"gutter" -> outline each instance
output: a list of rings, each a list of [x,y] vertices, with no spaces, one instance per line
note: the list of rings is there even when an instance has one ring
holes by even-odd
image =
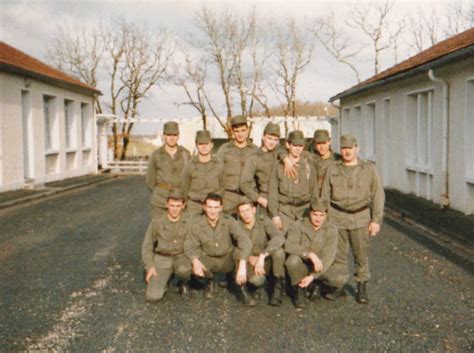
[[[444,192],[441,196],[441,203],[443,207],[448,207],[450,202],[449,197],[449,174],[448,170],[449,154],[449,87],[446,81],[435,76],[432,68],[428,72],[428,76],[431,81],[441,84],[443,88],[442,91],[442,102],[443,106],[442,113],[442,149],[441,153],[442,161],[442,170],[443,186]]]

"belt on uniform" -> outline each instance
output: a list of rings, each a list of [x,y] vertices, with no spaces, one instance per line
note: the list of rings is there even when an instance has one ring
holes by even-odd
[[[168,183],[160,182],[156,182],[155,185],[156,187],[166,190],[170,190],[172,187],[172,185]]]
[[[243,195],[243,193],[237,190],[233,190],[225,189],[226,192],[230,192],[238,195]]]
[[[295,207],[300,207],[306,205],[310,204],[309,203],[309,201],[302,201],[298,202],[294,201],[292,202],[288,202],[283,204],[288,205]]]
[[[329,204],[335,209],[341,212],[349,214],[355,214],[364,211],[370,207],[367,205],[361,207],[357,209],[351,210],[345,209],[339,206],[332,202]]]
[[[177,256],[182,254],[183,253],[175,254],[165,253],[161,252],[157,252],[158,255],[166,257],[172,257]]]

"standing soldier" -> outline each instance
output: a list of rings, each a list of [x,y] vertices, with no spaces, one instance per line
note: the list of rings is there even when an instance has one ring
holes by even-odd
[[[153,152],[150,157],[148,168],[145,180],[147,185],[152,192],[151,202],[152,210],[152,217],[158,216],[166,212],[166,198],[170,189],[179,187],[180,178],[182,170],[185,164],[190,158],[190,152],[183,147],[177,144],[179,137],[179,132],[178,123],[169,121],[165,123],[163,131],[165,144]]]
[[[246,160],[257,152],[258,148],[252,142],[248,140],[249,132],[249,128],[245,117],[235,117],[231,120],[233,139],[220,147],[217,156],[224,164],[224,185],[225,191],[223,197],[223,209],[224,213],[229,214],[234,213],[240,198],[243,194],[240,189],[240,178],[243,167]]]
[[[264,284],[266,277],[272,269],[275,280],[275,285],[271,299],[269,304],[277,306],[281,305],[283,293],[285,288],[284,283],[285,272],[284,271],[284,264],[286,256],[282,247],[285,241],[284,235],[279,231],[268,217],[261,218],[256,216],[256,207],[248,198],[244,197],[238,206],[239,221],[252,243],[252,248],[247,263],[248,282],[258,288]],[[255,305],[253,298],[247,305]]]
[[[222,195],[224,191],[223,184],[223,165],[212,153],[213,145],[209,131],[201,130],[196,132],[196,146],[198,154],[191,159],[185,166],[181,175],[181,188],[185,197],[187,198],[187,212],[197,216],[203,213],[203,202],[208,193],[217,193]]]
[[[239,287],[243,301],[247,304],[251,299],[249,294],[246,289],[245,284],[247,277],[246,261],[249,256],[252,245],[250,240],[242,228],[235,219],[226,215],[221,215],[222,211],[222,197],[217,194],[208,194],[204,201],[204,215],[194,218],[193,225],[190,229],[185,241],[185,252],[192,264],[192,272],[200,280],[205,283],[205,296],[212,299],[213,285],[213,278],[215,273],[223,273],[227,274],[232,273],[235,267],[234,254],[238,263],[236,274],[236,282]]]
[[[287,144],[288,152],[288,158],[295,167],[296,173],[295,177],[290,177],[285,174],[283,162],[277,161],[273,167],[269,183],[269,202],[268,207],[270,215],[277,228],[282,229],[285,235],[293,222],[303,217],[305,211],[309,208],[310,198],[317,193],[315,170],[311,158],[307,154],[303,154],[303,150],[305,142],[303,132],[299,130],[294,130],[289,135]]]
[[[318,190],[318,196],[320,194],[326,173],[329,166],[337,162],[341,157],[338,153],[334,153],[331,148],[331,139],[327,130],[321,129],[315,130],[312,146],[312,150],[314,151],[313,158],[315,166],[317,178]]]
[[[184,254],[184,242],[189,224],[183,213],[185,204],[183,195],[179,190],[174,189],[169,192],[167,200],[167,213],[161,215],[152,220],[145,235],[142,245],[142,259],[146,272],[146,280],[147,284],[146,295],[147,302],[157,302],[161,300],[166,292],[168,282],[173,273],[180,279],[180,291],[182,295],[186,294],[188,289],[187,284],[190,278],[191,272],[191,264],[188,258]]]
[[[262,145],[256,154],[246,160],[242,173],[240,181],[240,188],[245,195],[247,197],[254,203],[258,203],[259,206],[266,210],[268,206],[268,188],[271,171],[277,159],[278,150],[280,135],[280,125],[269,122],[265,127],[262,139]]]
[[[309,288],[309,299],[314,300],[318,297],[319,287],[319,281],[327,282],[329,285],[334,284],[332,280],[334,273],[332,265],[335,258],[337,249],[338,233],[337,228],[326,220],[328,205],[327,201],[317,198],[312,198],[310,210],[308,217],[297,222],[289,232],[285,246],[285,250],[289,255],[286,265],[291,281],[294,297],[294,303],[297,308],[302,308],[305,306],[301,294],[302,288]]]
[[[357,302],[362,303],[368,303],[368,297],[365,284],[370,278],[368,258],[368,242],[369,236],[374,236],[379,232],[382,221],[385,195],[381,181],[375,166],[371,163],[358,158],[358,152],[357,139],[352,135],[348,134],[341,136],[340,143],[342,160],[330,166],[327,171],[321,194],[323,198],[330,201],[329,217],[331,222],[339,228],[338,249],[334,266],[339,272],[342,277],[330,299],[334,299],[343,292],[343,288],[349,277],[348,258],[348,250],[351,246],[355,264],[355,279],[357,283]]]

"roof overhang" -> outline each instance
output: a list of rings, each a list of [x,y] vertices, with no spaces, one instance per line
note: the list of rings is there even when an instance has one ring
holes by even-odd
[[[337,100],[375,88],[382,86],[391,82],[410,77],[418,74],[427,72],[431,69],[438,68],[444,65],[466,58],[472,58],[474,54],[474,45],[461,49],[429,62],[396,74],[362,86],[356,86],[346,90],[330,98],[329,102],[333,102]]]

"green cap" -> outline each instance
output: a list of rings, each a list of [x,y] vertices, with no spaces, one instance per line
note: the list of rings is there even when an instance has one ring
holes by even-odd
[[[171,190],[170,188],[167,198],[170,199],[183,200],[185,199],[183,194],[180,189],[176,188],[172,188]]]
[[[303,132],[300,130],[295,130],[291,132],[290,131],[288,138],[288,142],[294,145],[303,145],[305,144],[305,140]]]
[[[326,142],[330,140],[329,132],[327,130],[323,129],[319,129],[315,131],[314,135],[314,139],[313,139],[315,143],[322,143]]]
[[[171,121],[164,123],[163,132],[165,134],[174,135],[178,135],[179,133],[179,128],[177,123],[172,121]]]
[[[342,135],[340,139],[340,148],[351,148],[357,145],[357,139],[351,134],[345,134],[347,135]]]
[[[264,133],[265,134],[274,135],[280,137],[281,133],[280,132],[280,127],[279,125],[275,123],[270,122],[265,126]]]
[[[239,125],[247,124],[247,119],[245,117],[241,116],[236,116],[238,117],[233,117],[231,120],[231,126],[233,127]]]
[[[211,136],[209,131],[205,130],[200,130],[196,132],[196,143],[199,143],[206,144],[211,142]]]
[[[326,200],[319,198],[312,198],[310,202],[310,205],[311,211],[327,212],[328,208],[328,203]]]

